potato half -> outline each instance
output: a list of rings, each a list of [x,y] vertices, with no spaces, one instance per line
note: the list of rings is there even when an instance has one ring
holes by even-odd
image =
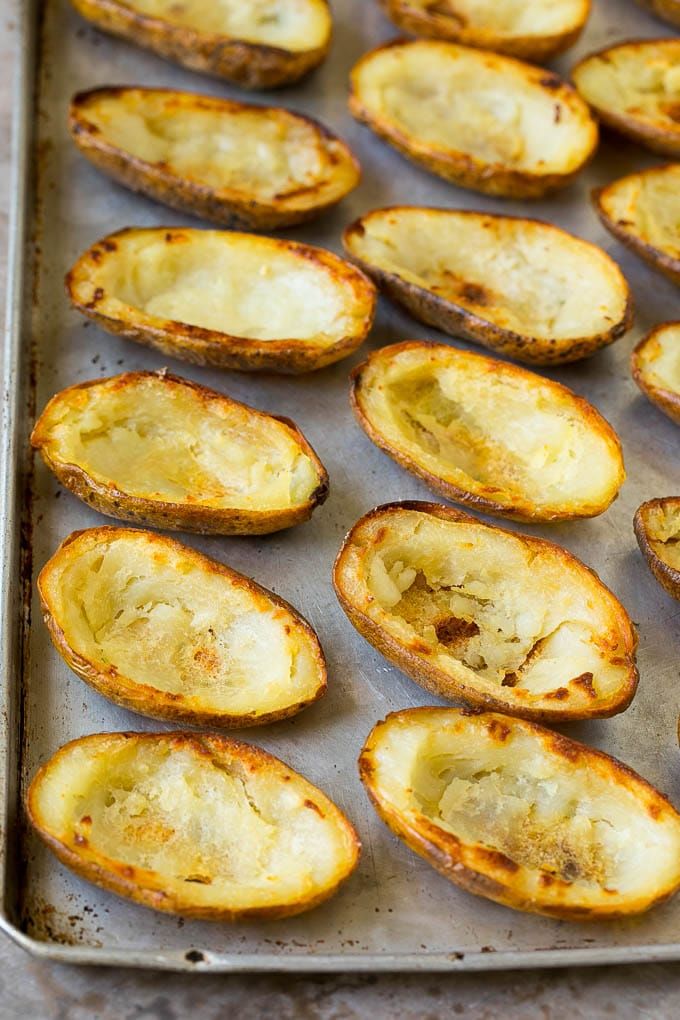
[[[282,918],[307,910],[329,898],[356,867],[361,846],[351,823],[321,791],[281,761],[257,747],[215,735],[178,733],[103,733],[82,737],[63,746],[36,774],[27,793],[28,818],[46,844],[68,868],[97,885],[149,908],[202,920],[229,921]]]
[[[558,545],[494,527],[451,508],[428,503],[410,502],[380,506],[359,520],[349,533],[335,564],[334,585],[341,605],[356,629],[389,660],[423,687],[437,695],[540,720],[555,721],[609,716],[625,710],[634,696],[638,678],[635,663],[636,636],[626,610],[591,570]]]
[[[424,707],[393,713],[371,731],[359,760],[360,776],[378,813],[396,835],[448,879],[472,893],[516,909],[574,921],[604,920],[640,913],[670,897],[680,887],[680,816],[665,796],[629,768],[608,755],[532,723],[499,714]]]
[[[37,581],[44,618],[54,645],[70,667],[95,690],[116,703],[146,716],[208,726],[241,727],[265,724],[294,715],[326,693],[326,666],[317,636],[308,623],[283,599],[228,567],[166,537],[147,532],[103,526],[70,535],[43,568]]]
[[[350,111],[408,158],[460,186],[498,196],[536,198],[568,184],[595,152],[598,138],[597,126],[587,107],[573,88],[551,72],[496,54],[435,40],[397,41],[369,52],[354,67],[351,77]]]
[[[633,378],[644,394],[666,414],[673,421],[680,425],[680,322],[661,324],[653,329],[634,349],[631,360]]]
[[[222,0],[217,4],[208,0],[183,0],[182,4],[170,0],[71,0],[79,13],[100,28],[191,69],[224,78],[246,88],[267,89],[294,83],[323,61],[329,49],[332,25],[330,10],[326,0],[259,0],[245,3],[241,0]]]
[[[652,151],[672,156],[680,156],[680,40],[667,38],[655,40],[640,40],[623,43],[593,54],[577,64],[571,74],[579,92],[597,114],[603,124],[623,134]]]
[[[593,192],[594,206],[603,224],[614,236],[655,269],[680,286],[680,164],[672,164],[631,174]]]
[[[536,220],[466,211],[403,206],[371,211],[347,228],[343,237],[346,250],[391,298],[400,303],[419,320],[455,336],[461,336],[526,363],[550,365],[574,361],[587,356],[621,336],[632,325],[632,297],[627,283],[615,262],[599,248],[556,227]]]
[[[634,519],[634,528],[638,543],[655,578],[672,598],[680,600],[680,497],[666,497],[645,502],[637,510]]]
[[[680,27],[680,0],[638,0],[639,4],[661,19],[676,27]]]
[[[217,534],[267,534],[307,520],[328,495],[328,477],[324,467],[293,421],[266,414],[207,388],[166,373],[134,372],[82,383],[59,392],[49,402],[34,427],[30,441],[62,484],[99,512],[124,520],[168,529]]]
[[[107,331],[150,346],[179,359],[225,369],[295,373],[319,369],[349,355],[363,342],[371,328],[375,309],[375,288],[362,272],[329,251],[295,242],[240,233],[177,228],[129,228],[100,240],[81,256],[66,277],[66,290],[74,306]]]
[[[606,510],[616,496],[625,476],[621,447],[616,433],[591,404],[565,387],[522,368],[446,345],[409,341],[377,350],[352,373],[351,403],[358,421],[371,440],[394,460],[448,498],[488,513],[525,521],[554,521],[596,516]]]
[[[180,210],[226,226],[276,229],[307,221],[340,201],[359,182],[359,164],[345,143],[313,119],[276,107],[257,106],[209,96],[163,89],[109,87],[76,94],[70,105],[69,129],[76,146],[96,167],[127,187]]]
[[[563,52],[575,43],[584,27],[590,13],[590,0],[513,0],[501,4],[496,0],[379,0],[384,11],[398,27],[419,36],[444,39],[533,61],[543,62]]]

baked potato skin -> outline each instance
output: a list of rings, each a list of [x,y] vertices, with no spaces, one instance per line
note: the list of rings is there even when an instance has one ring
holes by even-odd
[[[387,17],[399,28],[413,35],[447,40],[500,53],[530,62],[543,63],[562,53],[575,44],[582,32],[590,12],[590,0],[583,0],[582,6],[583,10],[580,23],[573,28],[559,33],[532,36],[524,35],[505,36],[494,33],[492,29],[480,29],[456,22],[455,18],[438,15],[416,9],[406,0],[378,0]]]
[[[260,198],[246,199],[233,193],[224,197],[208,186],[173,173],[162,163],[150,163],[118,148],[101,136],[99,129],[87,119],[87,103],[99,95],[114,96],[128,91],[123,87],[104,87],[75,94],[71,102],[68,121],[70,134],[79,151],[98,169],[128,189],[145,195],[174,209],[232,229],[276,230],[310,221],[335,205],[344,197],[344,193],[302,209],[285,208],[285,200],[267,202]],[[348,160],[353,168],[356,186],[360,177],[359,163],[346,145],[322,124],[302,114],[293,115],[313,126],[327,145],[333,164]],[[228,110],[245,104],[204,96],[193,96],[199,105]],[[277,116],[281,111],[275,107],[257,107]],[[154,92],[174,93],[172,89],[153,89]]]
[[[315,788],[315,796],[328,814],[341,821],[353,845],[353,861],[351,869],[333,886],[300,902],[235,910],[187,905],[175,895],[163,889],[155,873],[108,858],[105,866],[88,857],[85,849],[74,841],[74,845],[65,844],[42,826],[36,802],[38,785],[50,766],[74,747],[94,738],[84,736],[61,747],[52,759],[39,768],[30,784],[26,797],[26,809],[29,820],[43,842],[66,867],[87,881],[145,907],[190,919],[221,922],[273,920],[293,916],[314,908],[334,895],[357,865],[361,849],[359,837],[350,822],[322,792]],[[301,777],[279,759],[257,747],[215,734],[200,734],[179,731],[160,734],[132,732],[120,734],[98,734],[99,738],[122,736],[135,741],[154,740],[160,737],[170,740],[178,751],[189,749],[200,755],[218,759],[223,752],[236,750],[245,767],[252,771],[267,768],[276,770],[283,781]]]
[[[186,323],[168,321],[162,328],[111,317],[96,310],[107,295],[100,288],[96,289],[90,301],[85,302],[78,297],[79,282],[117,247],[118,241],[136,228],[125,228],[96,243],[81,256],[65,277],[65,289],[72,306],[105,331],[159,351],[165,355],[191,363],[226,370],[249,372],[274,372],[284,374],[300,374],[321,369],[349,355],[363,343],[372,328],[377,298],[374,286],[365,274],[324,249],[279,239],[277,245],[327,269],[334,275],[351,283],[357,299],[364,302],[367,310],[360,330],[330,345],[292,339],[259,341],[230,335]],[[169,245],[182,244],[185,231],[167,228],[165,238]]]
[[[48,403],[33,429],[31,443],[40,453],[45,463],[62,485],[95,510],[103,514],[126,522],[147,525],[165,530],[176,530],[209,535],[256,535],[267,534],[293,526],[308,520],[315,509],[326,500],[329,490],[328,475],[320,460],[295,423],[286,417],[270,415],[293,433],[299,446],[310,458],[319,474],[320,483],[306,503],[288,508],[260,511],[236,508],[214,508],[191,504],[150,500],[121,491],[112,483],[101,483],[78,465],[64,463],[51,457],[44,421],[53,403],[67,395],[99,384],[100,380],[90,380],[70,387],[54,396]],[[163,379],[191,387],[202,400],[217,399],[228,400],[224,395],[187,380],[163,372]],[[123,385],[146,373],[128,373],[120,378]]]
[[[183,695],[169,692],[126,678],[112,664],[94,663],[78,654],[70,644],[62,627],[53,612],[48,593],[49,576],[53,560],[87,532],[77,530],[67,537],[39,574],[37,584],[43,619],[56,649],[72,671],[102,696],[124,708],[150,718],[202,727],[243,728],[269,724],[295,715],[324,696],[327,689],[327,669],[325,657],[315,632],[306,619],[285,599],[225,565],[186,546],[180,547],[183,558],[190,559],[208,573],[213,573],[237,584],[255,596],[279,607],[305,632],[314,648],[320,683],[313,696],[276,711],[266,713],[232,714],[214,711],[200,712],[184,704]],[[167,549],[176,549],[180,543],[160,535],[150,534],[146,537],[153,542],[161,557]],[[98,536],[115,538],[126,534],[126,529],[106,526],[94,530]]]
[[[352,251],[352,237],[364,230],[362,221],[365,217],[356,220],[344,231],[343,238],[345,249],[360,267],[389,298],[407,310],[414,318],[451,336],[464,338],[526,364],[549,366],[569,363],[589,357],[603,347],[613,343],[632,327],[634,315],[633,297],[628,286],[625,314],[608,332],[570,341],[568,350],[555,351],[555,342],[548,339],[520,334],[476,315],[468,309],[380,267],[365,261]],[[540,222],[518,217],[503,217],[485,213],[487,219],[511,219],[529,223]],[[565,233],[553,225],[540,223],[558,233]],[[390,207],[397,212],[412,207]],[[473,212],[466,212],[470,216],[480,215]]]
[[[637,0],[639,5],[654,15],[674,26],[680,27],[680,4],[679,0]]]
[[[633,904],[630,910],[602,907],[578,907],[564,903],[542,903],[520,896],[512,883],[519,866],[502,853],[474,844],[464,844],[452,833],[447,833],[421,815],[417,827],[409,825],[402,816],[379,798],[374,787],[373,749],[383,728],[395,717],[416,717],[434,711],[428,707],[408,709],[392,713],[374,727],[367,740],[358,760],[360,778],[377,813],[389,829],[448,880],[466,891],[519,911],[534,913],[562,920],[582,922],[603,921],[636,914],[666,902],[676,891],[676,887],[663,892],[654,900],[637,909]],[[480,716],[499,742],[503,742],[513,726],[520,726],[534,732],[551,751],[571,764],[582,762],[610,776],[613,784],[633,780],[640,795],[645,796],[649,812],[653,817],[662,813],[676,813],[672,805],[664,795],[626,765],[610,755],[546,729],[532,722],[512,718],[500,714],[465,708],[455,711],[464,716]],[[556,878],[550,883],[554,887],[564,883]]]
[[[102,30],[150,50],[162,57],[196,71],[228,80],[245,89],[266,89],[282,87],[296,82],[324,61],[330,47],[331,38],[330,30],[325,44],[305,51],[292,51],[275,46],[235,39],[214,34],[204,34],[189,27],[175,24],[143,13],[115,0],[70,0],[78,13]]]
[[[336,558],[333,574],[334,589],[341,607],[356,630],[390,662],[430,693],[447,699],[460,698],[481,710],[505,712],[521,718],[553,724],[581,719],[609,718],[626,710],[632,702],[638,686],[639,676],[635,663],[635,653],[638,641],[636,632],[625,610],[620,606],[619,623],[628,636],[627,657],[630,663],[628,682],[611,700],[584,712],[575,711],[556,700],[550,710],[521,705],[459,683],[428,660],[414,648],[408,648],[356,607],[345,591],[342,579],[343,567],[356,534],[372,519],[379,519],[392,510],[415,510],[445,521],[466,522],[513,534],[502,528],[485,524],[465,512],[439,504],[417,501],[403,501],[379,506],[368,512],[350,529]],[[549,549],[566,564],[577,564],[587,570],[597,584],[608,596],[612,595],[595,572],[562,548],[548,541],[528,536],[521,536],[534,550]]]
[[[649,345],[654,343],[656,336],[671,324],[665,323],[654,328],[642,339],[634,349],[631,356],[631,371],[634,380],[644,395],[675,423],[680,425],[680,393],[656,385],[647,378],[644,368],[643,355]],[[680,323],[675,323],[676,326],[680,329]]]
[[[680,571],[662,560],[655,551],[652,545],[653,540],[649,532],[647,521],[649,512],[670,504],[680,516],[680,497],[667,497],[650,500],[642,504],[637,510],[634,516],[634,530],[638,544],[656,580],[671,597],[680,601]]]

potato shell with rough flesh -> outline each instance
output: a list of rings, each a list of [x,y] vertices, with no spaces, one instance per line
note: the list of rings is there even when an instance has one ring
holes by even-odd
[[[545,365],[561,364],[587,357],[619,338],[632,325],[633,307],[631,291],[617,264],[601,249],[550,224],[530,219],[463,210],[400,206],[370,211],[347,228],[344,234],[345,249],[385,292],[418,319],[453,336],[466,338],[525,363]]]
[[[328,495],[328,476],[321,462],[296,425],[288,419],[266,414],[215,391],[164,372],[137,372],[76,384],[51,398],[35,425],[30,439],[46,464],[64,486],[99,512],[119,519],[167,529],[209,534],[266,534],[306,521]]]
[[[665,796],[627,766],[608,755],[535,724],[504,715],[434,707],[409,709],[391,714],[371,731],[358,762],[361,779],[380,817],[397,836],[449,880],[465,890],[515,909],[572,921],[596,921],[636,915],[666,900],[680,887],[680,816]]]
[[[640,548],[655,578],[668,594],[675,599],[680,600],[680,497],[666,497],[651,500],[642,504],[635,513],[634,522],[634,530]]]
[[[353,826],[327,796],[305,778],[262,749],[217,735],[166,732],[162,733],[103,733],[84,736],[63,746],[35,774],[26,797],[28,818],[42,840],[64,865],[89,882],[146,907],[195,919],[224,922],[277,919],[309,910],[332,896],[356,867],[361,847]]]
[[[680,424],[680,322],[663,323],[651,330],[640,342],[633,351],[631,359],[632,374],[635,382],[647,397],[653,403],[675,423]]]

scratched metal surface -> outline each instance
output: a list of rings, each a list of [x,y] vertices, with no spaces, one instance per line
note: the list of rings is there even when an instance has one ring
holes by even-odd
[[[580,926],[522,915],[457,890],[397,841],[377,819],[358,781],[355,759],[372,724],[391,710],[435,701],[357,636],[337,605],[330,583],[331,564],[345,532],[358,516],[382,501],[431,497],[427,489],[374,448],[353,421],[347,401],[347,373],[362,353],[321,373],[295,379],[228,374],[184,365],[103,333],[67,308],[62,275],[81,251],[102,235],[127,225],[189,224],[193,221],[112,184],[78,156],[68,137],[64,121],[69,97],[78,89],[104,84],[168,85],[236,97],[239,90],[179,69],[85,25],[64,0],[46,0],[36,116],[37,147],[27,163],[39,171],[34,213],[14,215],[14,282],[6,373],[13,427],[7,434],[9,519],[4,531],[5,653],[4,721],[7,750],[2,777],[6,806],[2,926],[33,952],[70,961],[219,970],[474,969],[680,958],[680,898],[637,921]],[[52,648],[33,595],[23,655],[16,639],[21,610],[21,570],[35,574],[67,533],[103,520],[60,487],[40,462],[30,480],[25,448],[33,398],[39,410],[54,392],[69,384],[126,370],[164,365],[261,408],[294,417],[318,451],[331,476],[331,496],[309,524],[265,539],[184,537],[186,541],[284,595],[308,617],[320,635],[331,667],[328,696],[298,718],[244,734],[289,762],[328,792],[355,822],[365,847],[359,870],[335,899],[310,914],[282,922],[230,926],[188,922],[146,911],[74,878],[19,823],[21,790],[38,765],[67,739],[102,730],[161,727],[109,704],[77,679]],[[587,362],[546,373],[588,397],[611,420],[623,441],[629,478],[613,508],[597,520],[523,530],[558,541],[597,570],[625,604],[639,627],[641,686],[631,709],[616,719],[573,726],[568,732],[622,758],[680,803],[680,764],[675,735],[679,685],[680,609],[655,583],[639,555],[631,527],[632,513],[643,499],[679,492],[678,429],[641,397],[628,376],[628,354],[642,331],[659,321],[680,317],[676,289],[628,254],[604,232],[586,201],[590,189],[632,169],[653,165],[655,158],[623,143],[606,138],[592,167],[566,192],[538,204],[494,200],[464,192],[412,166],[353,121],[345,109],[349,67],[366,49],[396,34],[369,0],[336,0],[336,35],[329,62],[303,85],[265,97],[321,118],[351,143],[365,168],[362,185],[336,210],[316,223],[284,234],[338,250],[343,226],[371,207],[399,201],[540,215],[600,244],[619,261],[633,286],[637,307],[636,327],[628,336]],[[554,66],[564,72],[584,53],[631,36],[660,36],[665,29],[626,0],[599,0],[581,44]],[[406,337],[440,337],[383,302],[365,351]],[[32,483],[23,557],[20,561],[18,508],[29,503],[12,481]],[[37,242],[37,254],[22,277],[23,227]],[[17,127],[17,160],[20,156],[27,122]],[[26,35],[29,58],[31,4],[27,4]]]

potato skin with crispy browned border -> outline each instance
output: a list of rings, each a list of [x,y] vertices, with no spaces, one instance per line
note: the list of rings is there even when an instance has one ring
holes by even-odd
[[[640,5],[659,18],[677,27],[680,27],[680,0],[636,0]]]
[[[313,908],[333,895],[357,865],[361,846],[353,826],[327,796],[283,762],[259,748],[218,735],[183,732],[145,733],[95,733],[65,744],[34,776],[25,799],[29,820],[43,841],[64,865],[91,883],[148,908],[199,920],[226,922],[274,919],[291,916]],[[241,802],[245,816],[238,829],[255,851],[259,843],[256,819],[248,812],[247,797],[238,794],[241,783],[255,804],[262,793],[273,806],[284,791],[287,802],[272,823],[297,824],[302,840],[294,858],[284,847],[275,846],[284,867],[266,889],[252,877],[250,888],[239,876],[238,869],[248,871],[249,861],[236,861],[229,879],[210,871],[210,860],[227,854],[229,846],[222,833],[205,833],[213,820],[219,821],[223,802]],[[125,821],[125,791],[115,787],[120,774],[128,783],[129,789],[149,806],[148,821],[133,814],[127,832],[122,832],[119,817],[108,817],[101,801],[110,788],[115,806],[120,800]],[[212,789],[203,791],[204,799],[193,796],[189,807],[167,802],[169,780],[188,796],[184,775]],[[291,882],[296,864],[309,867],[319,845],[327,860],[316,863],[321,877]],[[152,866],[137,863],[151,842],[156,856],[167,854],[169,861]],[[199,838],[187,834],[187,826],[202,821]],[[200,860],[203,846],[212,851],[207,865]],[[75,794],[80,793],[80,811],[70,811]],[[166,805],[158,804],[157,790],[166,792]]]
[[[228,80],[246,89],[265,89],[282,87],[294,83],[324,61],[329,50],[331,38],[331,14],[326,0],[308,0],[314,5],[324,10],[327,16],[327,30],[323,39],[306,49],[294,50],[201,30],[200,26],[181,25],[135,8],[134,0],[70,0],[81,15],[101,29],[151,51],[167,59],[197,71]]]
[[[675,340],[675,346],[680,353],[680,322],[662,323],[652,329],[637,345],[631,355],[631,368],[633,379],[646,397],[674,422],[680,425],[680,384],[660,371],[659,364],[663,357],[665,343],[672,345]]]
[[[463,889],[514,909],[571,921],[602,921],[639,914],[671,897],[680,885],[680,816],[666,797],[631,769],[609,755],[532,723],[501,714],[429,707],[394,712],[371,731],[359,758],[359,775],[378,814],[401,840],[446,878]],[[580,817],[594,827],[590,843],[574,827],[571,797],[578,797]],[[629,872],[620,864],[607,839],[611,830],[621,841],[620,853]],[[464,802],[470,789],[488,809],[475,811]],[[484,786],[484,776],[496,777],[493,798]],[[531,811],[537,803],[543,815],[532,821]],[[477,767],[479,776],[470,776],[466,765]],[[439,753],[443,766],[427,760]],[[551,794],[541,788],[543,780],[549,781]],[[645,849],[640,846],[640,831],[645,831]],[[549,828],[553,820],[562,840]]]
[[[662,548],[669,537],[680,541],[680,497],[666,497],[647,501],[638,508],[634,517],[634,529],[638,544],[656,580],[673,599],[680,600],[680,556],[669,559],[668,555],[663,555]],[[680,544],[673,548],[680,548]]]

